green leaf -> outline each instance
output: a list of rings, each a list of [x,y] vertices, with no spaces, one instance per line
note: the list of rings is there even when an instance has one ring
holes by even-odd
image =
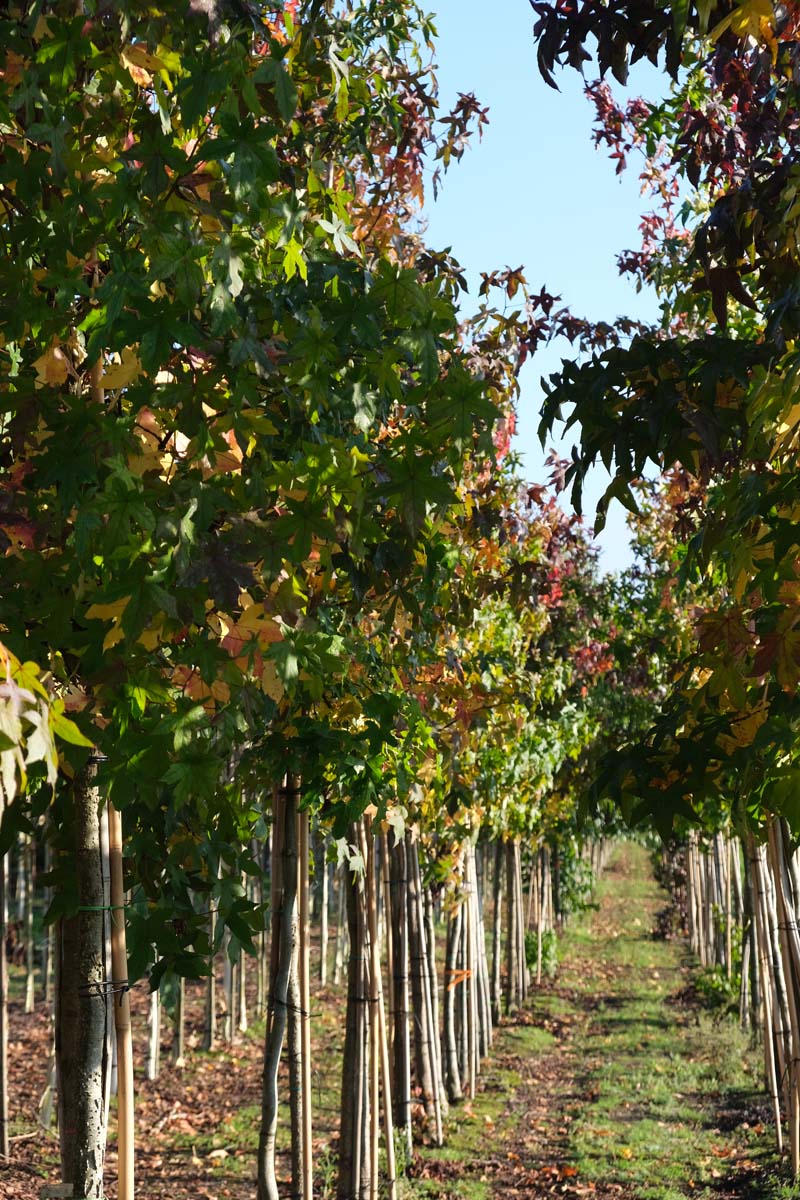
[[[55,704],[51,710],[50,721],[52,732],[63,740],[73,745],[90,748],[95,744],[83,734],[73,720],[64,715],[63,711]]]

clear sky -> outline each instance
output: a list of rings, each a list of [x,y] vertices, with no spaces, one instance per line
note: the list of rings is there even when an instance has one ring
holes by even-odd
[[[430,0],[439,33],[437,59],[442,108],[448,110],[460,92],[472,92],[488,108],[490,123],[481,142],[475,141],[459,164],[450,167],[438,200],[427,197],[428,243],[438,248],[449,246],[465,268],[476,306],[480,271],[524,266],[529,285],[560,295],[577,315],[605,321],[623,315],[652,320],[657,314],[656,299],[617,274],[616,253],[639,246],[638,221],[643,208],[635,164],[619,178],[605,151],[595,149],[591,138],[592,108],[584,97],[580,76],[570,68],[557,76],[561,92],[552,91],[539,77],[532,34],[534,14],[527,0],[481,0]],[[536,432],[541,395],[539,379],[557,368],[570,349],[567,343],[542,349],[524,371],[517,445],[530,481],[544,482],[548,473]],[[631,561],[623,509],[614,501],[601,541],[603,565],[610,571]],[[663,80],[648,66],[634,75],[628,92],[657,96]],[[595,497],[605,488],[601,468],[585,498],[585,513],[592,523]],[[573,441],[570,434],[556,446],[566,457]]]

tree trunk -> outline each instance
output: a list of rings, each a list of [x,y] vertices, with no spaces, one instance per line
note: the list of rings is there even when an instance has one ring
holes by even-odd
[[[518,963],[518,933],[517,922],[518,910],[516,900],[516,865],[514,853],[514,842],[510,840],[505,844],[507,894],[506,899],[506,967],[505,1000],[506,1012],[509,1014],[517,1008],[519,988]]]
[[[379,1133],[381,1112],[383,1117],[386,1170],[388,1179],[387,1194],[390,1200],[395,1200],[397,1194],[394,1137],[391,1102],[391,1084],[381,968],[377,902],[379,869],[376,861],[378,844],[373,832],[371,815],[367,814],[363,820],[360,838],[360,845],[366,866],[365,883],[365,907],[368,938],[370,1053],[370,1200],[377,1200],[379,1188]],[[382,1083],[382,1105],[380,1100],[379,1079]]]
[[[320,941],[319,982],[321,986],[325,986],[327,982],[329,931],[329,868],[326,858],[326,840],[321,832],[319,836],[320,844],[319,866],[320,872]]]
[[[9,1155],[9,1106],[8,1083],[8,968],[6,948],[7,923],[8,913],[7,885],[8,881],[7,857],[4,853],[0,858],[0,1155],[7,1159]],[[0,815],[2,815],[2,801],[0,801]]]
[[[216,934],[216,914],[213,897],[209,903],[210,908],[209,917],[209,940],[210,944],[209,967],[209,974],[206,982],[204,1020],[203,1049],[211,1052],[215,1047],[217,1031],[216,1012],[216,982],[214,946]]]
[[[503,846],[502,841],[498,840],[495,846],[493,880],[493,917],[492,940],[492,969],[491,990],[492,1018],[495,1024],[499,1024],[501,1012],[501,944],[502,906],[502,880]]]
[[[431,1134],[436,1144],[441,1144],[442,1135],[438,1072],[435,1049],[432,1043],[433,1026],[431,1012],[432,1005],[428,980],[428,962],[417,843],[407,833],[406,842],[406,853],[408,880],[409,951],[417,1083],[421,1087]]]
[[[158,988],[150,994],[149,1015],[149,1031],[148,1054],[146,1072],[146,1077],[150,1082],[158,1079],[160,1071],[161,1006],[160,994]]]
[[[457,965],[460,945],[464,905],[463,901],[455,907],[448,920],[445,961],[444,1026],[444,1052],[448,1093],[451,1102],[460,1102],[463,1098],[463,1093],[456,1032],[456,1000],[464,983]]]
[[[345,870],[344,866],[340,866],[336,872],[335,879],[337,879],[337,927],[335,943],[335,955],[333,981],[334,986],[338,986],[341,981],[345,955],[345,945],[347,937],[346,889],[344,877]]]
[[[289,1000],[289,983],[297,922],[297,847],[296,808],[297,788],[294,780],[290,778],[285,788],[275,793],[274,802],[272,881],[273,900],[270,986],[263,1072],[263,1093],[258,1155],[258,1200],[280,1200],[277,1182],[275,1157],[278,1114],[278,1072],[287,1023],[287,1007]]]
[[[407,1159],[410,1163],[413,1153],[411,1107],[409,984],[408,908],[407,887],[406,844],[402,838],[396,838],[390,853],[390,899],[393,923],[394,970],[392,984],[394,995],[393,1011],[394,1021],[394,1033],[392,1042],[393,1060],[393,1088],[395,1123],[404,1133]]]
[[[362,890],[349,869],[345,869],[343,880],[346,896],[350,949],[348,964],[348,987],[342,1072],[339,1168],[337,1183],[337,1200],[369,1200],[370,1188],[368,1135],[370,1126],[367,1080],[368,1068],[368,985],[366,954],[367,934]],[[360,840],[357,826],[352,825],[348,840],[357,847]]]
[[[173,1037],[171,1049],[171,1060],[174,1067],[181,1068],[185,1066],[185,981],[182,976],[178,981],[173,1020]]]
[[[72,1187],[73,1195],[88,1200],[99,1200],[103,1195],[103,1168],[106,1132],[103,1123],[103,1069],[106,1035],[106,990],[103,927],[104,906],[101,869],[99,792],[95,782],[96,764],[91,761],[79,774],[73,787],[71,808],[75,879],[79,908],[74,916],[61,918],[61,928],[56,1047],[62,1180]]]
[[[35,845],[32,837],[28,836],[24,841],[20,867],[24,865],[27,881],[27,902],[25,912],[25,957],[26,979],[24,1012],[29,1015],[35,1011],[35,955],[34,932],[34,903],[36,866]]]
[[[298,1085],[299,1117],[297,1159],[299,1171],[295,1187],[304,1200],[311,1200],[313,1183],[311,1087],[310,947],[309,868],[309,820],[307,810],[297,816],[299,861],[298,865],[299,921],[297,949],[297,1001],[295,1011],[299,1024],[299,1049],[300,1053]]]
[[[130,1008],[126,939],[122,828],[121,819],[113,804],[109,802],[108,811],[111,913],[111,952],[118,1083],[118,1200],[134,1200],[134,1090]]]

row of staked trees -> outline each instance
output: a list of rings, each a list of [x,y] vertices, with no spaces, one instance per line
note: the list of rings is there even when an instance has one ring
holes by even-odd
[[[643,244],[619,263],[664,301],[660,323],[586,323],[510,271],[486,275],[476,318],[459,316],[463,280],[454,259],[425,245],[417,220],[426,163],[444,172],[485,117],[472,96],[440,116],[428,57],[433,25],[416,5],[384,0],[344,8],[317,0],[275,9],[193,0],[188,5],[18,4],[0,16],[3,402],[0,433],[2,827],[16,891],[31,862],[48,890],[56,969],[56,1057],[64,1179],[76,1197],[101,1197],[110,1020],[117,1021],[122,1196],[132,1196],[127,987],[207,975],[224,942],[231,961],[269,944],[259,1194],[277,1197],[276,1142],[284,1047],[288,1040],[293,1194],[312,1195],[309,1017],[309,826],[340,860],[349,939],[338,1190],[342,1198],[376,1195],[380,1169],[394,1188],[394,1129],[411,1141],[411,1090],[422,1097],[430,1137],[441,1139],[443,1108],[470,1090],[500,1009],[501,958],[508,1006],[523,1000],[528,979],[522,890],[530,884],[540,957],[574,822],[610,798],[625,817],[681,836],[691,940],[701,960],[741,979],[741,1015],[764,1033],[765,1071],[779,1129],[786,1118],[795,1174],[800,1166],[800,984],[796,697],[800,674],[797,327],[800,10],[790,3],[534,3],[536,56],[548,83],[560,67],[597,68],[595,138],[622,168],[635,155],[655,208],[642,219]],[[546,383],[543,436],[566,414],[580,444],[554,474],[580,507],[582,479],[597,460],[612,474],[598,519],[615,498],[638,512],[640,563],[616,582],[601,578],[585,535],[545,489],[521,487],[509,451],[519,366],[541,341],[565,333],[580,352]],[[666,100],[617,103],[606,80],[642,57],[662,66],[673,83]],[[505,947],[487,956],[479,899],[506,881]],[[434,949],[437,897],[447,928],[441,977]]]
[[[464,279],[452,258],[425,245],[417,221],[426,165],[444,172],[485,117],[470,95],[444,116],[436,109],[429,17],[402,0],[372,0],[349,9],[319,0],[273,7],[197,0],[125,5],[56,3],[8,5],[0,15],[2,310],[0,681],[0,908],[5,933],[10,892],[27,922],[28,979],[34,983],[32,912],[45,888],[63,1189],[88,1200],[101,1198],[115,1043],[119,1197],[132,1198],[135,1125],[129,989],[144,979],[155,996],[186,978],[207,978],[213,1018],[215,961],[222,952],[243,978],[246,955],[256,954],[266,1021],[257,1173],[260,1200],[278,1197],[278,1120],[288,1097],[292,1194],[310,1198],[314,1187],[310,1030],[310,842],[320,838],[339,864],[348,949],[337,1190],[341,1200],[396,1193],[395,1130],[411,1153],[413,1097],[422,1097],[427,1135],[441,1142],[446,1106],[473,1092],[494,1020],[524,1000],[529,979],[528,927],[537,931],[533,970],[541,974],[545,936],[566,910],[570,891],[603,856],[602,820],[582,847],[574,837],[576,807],[603,752],[650,721],[663,681],[659,658],[638,634],[657,602],[642,605],[646,581],[603,579],[586,534],[545,489],[520,484],[510,452],[519,365],[535,342],[516,305],[521,279],[512,271],[487,277],[480,309],[470,322],[458,314]],[[0,979],[0,1154],[10,1159],[5,957]],[[487,955],[480,895],[494,897],[493,954]],[[443,962],[437,966],[435,916],[446,922]]]
[[[665,604],[683,609],[687,635],[670,663],[663,706],[648,735],[601,763],[597,785],[631,818],[653,819],[665,835],[678,834],[669,872],[684,908],[693,947],[721,991],[738,1000],[741,1019],[763,1036],[766,1086],[772,1101],[779,1147],[786,1127],[794,1176],[800,1169],[800,1095],[797,1072],[800,953],[796,939],[800,898],[797,728],[800,673],[800,571],[797,368],[798,306],[798,67],[800,63],[800,8],[767,0],[715,3],[608,5],[582,0],[571,5],[534,4],[539,68],[552,85],[559,67],[585,68],[589,61],[624,85],[630,65],[643,58],[661,67],[672,83],[666,98],[617,101],[606,77],[587,88],[596,113],[595,138],[623,171],[634,160],[654,208],[641,219],[642,245],[619,256],[620,271],[659,291],[663,318],[652,327],[596,326],[591,354],[568,362],[547,383],[542,428],[549,431],[566,403],[579,440],[565,479],[578,506],[590,464],[602,462],[612,476],[598,519],[613,498],[644,512],[651,578],[660,579]],[[641,477],[655,474],[662,482],[646,486]]]

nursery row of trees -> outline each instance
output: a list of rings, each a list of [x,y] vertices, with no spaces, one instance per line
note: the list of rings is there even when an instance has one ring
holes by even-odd
[[[63,1179],[77,1197],[100,1197],[107,1115],[109,1022],[116,1022],[121,1197],[133,1195],[128,987],[209,975],[223,946],[231,964],[269,946],[262,990],[267,1016],[258,1172],[261,1200],[278,1196],[275,1152],[284,1044],[288,1044],[293,1194],[311,1196],[309,836],[321,828],[342,864],[349,944],[338,1189],[342,1198],[377,1194],[381,1126],[389,1188],[396,1178],[393,1129],[410,1139],[411,1087],[420,1089],[431,1137],[441,1138],[443,1107],[471,1089],[499,1011],[499,945],[487,959],[479,894],[506,877],[505,1002],[520,1003],[528,983],[522,879],[532,885],[539,954],[552,914],[566,826],[610,795],[627,818],[727,828],[726,815],[770,854],[747,846],[767,900],[748,953],[774,1062],[795,1063],[794,943],[777,959],[771,912],[790,915],[797,681],[796,381],[795,12],[760,1],[717,5],[535,4],[539,66],[550,82],[559,63],[582,66],[592,53],[622,81],[630,59],[662,56],[676,83],[666,102],[617,105],[605,82],[592,86],[597,135],[621,165],[638,150],[657,210],[643,219],[644,244],[620,265],[661,290],[665,320],[652,330],[625,320],[591,326],[510,270],[486,275],[477,315],[462,319],[459,264],[426,244],[416,221],[426,164],[443,173],[486,117],[471,95],[441,116],[429,59],[432,22],[414,3],[374,0],[346,9],[318,0],[269,8],[224,3],[61,4],[8,7],[0,17],[0,228],[3,240],[0,633],[6,680],[0,685],[0,853],[14,849],[14,882],[47,887],[54,934],[56,1055]],[[547,435],[567,404],[582,445],[553,474],[580,505],[581,479],[598,458],[613,474],[607,497],[639,508],[640,564],[616,581],[600,577],[587,535],[544,488],[521,485],[510,450],[519,366],[542,340],[563,333],[586,355],[549,380],[542,427]],[[708,922],[742,875],[705,868],[691,849],[693,934],[702,955],[733,954],[733,914],[721,948]],[[433,957],[434,898],[448,921],[442,978]],[[786,1098],[794,1147],[798,1088],[790,1072]],[[649,462],[666,482],[642,483]]]
[[[472,96],[439,116],[428,56],[431,22],[415,5],[383,0],[346,11],[315,2],[269,10],[207,5],[22,4],[0,15],[3,275],[0,536],[4,553],[0,619],[5,680],[0,692],[3,815],[0,848],[24,915],[31,982],[34,897],[48,893],[62,1180],[75,1197],[101,1197],[112,1075],[116,1073],[119,1196],[134,1195],[130,986],[146,977],[154,995],[183,978],[208,977],[212,1022],[215,957],[222,951],[242,981],[246,954],[259,954],[266,1022],[258,1185],[263,1199],[278,1197],[276,1146],[281,1098],[290,1101],[292,1195],[312,1195],[309,929],[310,829],[321,832],[341,864],[349,942],[338,1191],[343,1198],[378,1194],[380,1129],[389,1191],[396,1185],[394,1128],[410,1143],[412,1095],[421,1095],[430,1137],[441,1141],[445,1106],[473,1088],[501,1006],[501,957],[508,1007],[525,998],[528,916],[538,929],[536,963],[567,888],[574,804],[601,750],[649,716],[659,683],[659,665],[627,630],[645,595],[640,580],[603,580],[586,534],[544,488],[522,486],[509,451],[524,330],[511,304],[521,282],[510,272],[490,278],[477,316],[464,324],[456,307],[463,285],[456,262],[425,246],[416,224],[425,163],[445,171],[484,116]],[[495,945],[489,974],[475,852],[481,835],[481,887],[494,857]],[[434,959],[434,897],[447,921],[443,976]],[[507,937],[501,952],[500,883],[505,876]],[[1,1090],[4,1155],[13,1101]],[[0,1043],[6,1043],[5,980],[0,977]]]
[[[575,5],[536,4],[539,67],[552,84],[558,65],[582,66],[595,51],[601,71],[625,83],[629,65],[642,57],[662,66],[674,82],[666,100],[616,102],[606,81],[587,88],[596,113],[595,142],[608,148],[620,171],[638,157],[642,185],[655,207],[641,219],[642,246],[619,256],[619,270],[658,288],[663,320],[623,341],[611,325],[597,330],[592,355],[569,363],[548,382],[542,429],[549,430],[567,401],[580,440],[567,474],[578,507],[586,471],[600,459],[612,475],[598,518],[613,497],[635,509],[642,475],[655,469],[662,481],[647,500],[651,565],[663,580],[665,603],[678,596],[694,627],[673,661],[662,710],[649,734],[600,767],[600,786],[632,819],[653,818],[664,834],[677,825],[684,842],[672,875],[686,908],[691,944],[719,991],[738,987],[741,1020],[763,1035],[766,1087],[772,1100],[779,1149],[786,1126],[793,1173],[800,1171],[800,1108],[798,1086],[798,811],[797,806],[798,566],[797,311],[798,6],[767,3],[603,6],[588,0]]]

